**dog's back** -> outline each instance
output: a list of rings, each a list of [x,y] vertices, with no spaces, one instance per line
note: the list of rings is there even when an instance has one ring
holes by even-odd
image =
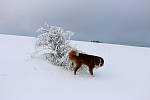
[[[98,65],[96,66],[100,65],[98,66],[103,66],[104,62],[103,58],[101,57],[96,56],[92,55],[85,54],[81,53],[79,53],[79,56],[78,54],[77,59],[81,61],[83,64],[90,65]]]

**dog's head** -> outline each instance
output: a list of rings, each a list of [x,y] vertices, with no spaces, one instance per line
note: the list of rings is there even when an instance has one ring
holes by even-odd
[[[104,64],[104,59],[101,57],[96,57],[96,59],[95,64],[99,66],[100,67],[102,67]]]
[[[102,67],[104,64],[104,60],[101,56],[100,61],[100,66]]]

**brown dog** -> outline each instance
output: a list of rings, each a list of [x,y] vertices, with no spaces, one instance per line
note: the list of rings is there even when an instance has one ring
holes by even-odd
[[[74,64],[75,62],[76,66],[74,70],[74,74],[75,76],[77,71],[82,65],[83,64],[84,64],[88,66],[90,74],[93,75],[93,68],[97,67],[95,66],[102,67],[104,64],[104,59],[101,57],[90,55],[81,53],[77,53],[77,52],[73,50],[69,52],[69,60],[71,60]]]

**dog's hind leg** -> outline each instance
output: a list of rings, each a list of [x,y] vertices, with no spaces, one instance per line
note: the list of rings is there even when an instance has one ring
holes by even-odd
[[[74,64],[75,63],[71,62],[69,64],[69,70],[73,70],[72,71],[74,70]]]
[[[81,67],[81,63],[78,63],[75,68],[74,71],[74,75],[76,75],[77,70]]]

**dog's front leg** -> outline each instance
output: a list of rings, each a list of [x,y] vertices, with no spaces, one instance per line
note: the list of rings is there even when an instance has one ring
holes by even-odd
[[[94,76],[93,73],[93,69],[94,67],[93,66],[89,66],[89,71],[92,76]]]

